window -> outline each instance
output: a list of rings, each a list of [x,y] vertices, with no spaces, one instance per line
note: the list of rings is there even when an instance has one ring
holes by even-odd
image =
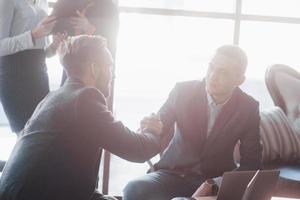
[[[152,112],[157,112],[176,82],[194,79],[198,79],[205,76],[207,61],[211,55],[214,47],[226,43],[232,43],[233,27],[233,22],[232,20],[185,17],[162,16],[143,14],[121,14],[121,19],[118,45],[116,69],[115,101],[114,105],[116,117],[133,130],[137,130],[141,119]],[[111,167],[111,182],[109,190],[111,194],[121,194],[122,189],[130,179],[144,175],[149,167],[147,164],[136,164],[125,161],[113,155]]]
[[[243,0],[242,4],[244,14],[263,15],[277,16],[286,17],[300,17],[299,9],[300,7],[300,1],[298,0]]]
[[[224,43],[231,43],[233,31],[233,20],[227,20],[183,17],[161,16],[142,14],[121,14],[121,18],[116,65],[116,72],[117,76],[115,90],[115,110],[118,117],[123,120],[128,120],[128,113],[133,113],[133,119],[139,119],[143,116],[158,109],[167,96],[170,90],[176,82],[193,79],[197,79],[204,76],[206,71],[207,62],[213,51],[213,46],[218,46]],[[135,121],[132,128],[136,128],[138,121]],[[126,122],[131,124],[130,119]]]
[[[48,72],[49,80],[50,90],[54,90],[58,88],[59,88],[61,81],[62,76],[63,68],[60,63],[59,60],[58,56],[55,56],[46,60]]]
[[[296,68],[299,67],[300,59],[299,60],[300,45],[300,41],[299,37],[300,31],[300,27],[299,25],[280,23],[259,22],[255,21],[246,21],[242,22],[241,29],[240,43],[245,49],[248,55],[249,59],[249,64],[247,73],[249,77],[263,79],[266,68],[272,64],[280,63],[289,65]]]
[[[288,19],[277,17],[299,17],[295,15],[284,15],[277,11],[278,16],[273,18],[268,15],[273,15],[265,10],[251,13],[251,1],[243,0],[241,4],[244,12],[239,13],[234,10],[235,2],[218,3],[214,2],[214,7],[205,6],[203,1],[171,1],[141,1],[119,0],[122,11],[118,44],[114,108],[115,116],[133,130],[137,129],[140,121],[144,116],[157,111],[166,99],[171,89],[176,82],[204,77],[208,60],[215,48],[224,43],[237,43],[247,52],[249,59],[249,66],[246,74],[249,79],[240,87],[260,102],[261,109],[271,108],[273,104],[264,83],[264,74],[267,67],[274,63],[284,63],[297,68],[300,62],[297,56],[300,46],[298,37],[300,20],[296,18]],[[136,164],[125,161],[112,155],[109,193],[122,195],[122,190],[128,181],[138,177],[144,175],[149,168],[147,164]],[[296,5],[289,2],[280,5],[269,1],[259,3],[279,7],[279,11],[287,13]],[[195,17],[194,14],[174,11],[170,13],[170,9],[177,9],[199,11],[199,16]],[[136,9],[131,10],[125,9],[121,6],[128,6]],[[203,16],[204,12],[211,13],[212,17]],[[253,13],[252,17],[245,15]],[[189,6],[191,2],[195,5]],[[160,159],[156,156],[154,160]],[[255,11],[260,9],[252,9]]]
[[[16,141],[16,135],[11,133],[9,128],[7,124],[0,126],[0,161],[7,160],[11,151],[12,151],[14,145]],[[1,172],[0,174],[1,176]],[[6,119],[5,120],[6,122]]]
[[[215,12],[230,12],[230,13],[234,12],[235,8],[235,1],[233,0],[208,0],[210,1],[204,0],[119,0],[119,6],[138,7],[156,8],[169,9],[191,10],[197,10]]]

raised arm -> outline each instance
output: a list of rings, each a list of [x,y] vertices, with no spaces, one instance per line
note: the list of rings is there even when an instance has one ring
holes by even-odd
[[[176,103],[178,90],[176,85],[171,91],[167,100],[160,109],[158,113],[159,113],[160,119],[161,120],[163,124],[162,137],[168,136],[169,135],[173,133],[174,129],[174,124],[176,120]]]
[[[116,121],[108,109],[103,95],[94,89],[90,88],[85,90],[78,101],[78,121],[79,127],[83,130],[82,134],[86,135],[99,144],[99,146],[104,148],[116,155],[127,160],[137,162],[144,162],[150,158],[156,155],[160,150],[160,136],[151,133],[147,133],[139,134],[134,132],[130,130],[126,127],[120,121]]]

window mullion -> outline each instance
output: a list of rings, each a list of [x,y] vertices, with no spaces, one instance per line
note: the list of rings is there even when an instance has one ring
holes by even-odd
[[[241,15],[242,5],[242,0],[236,0],[236,4],[235,19],[234,30],[234,34],[233,43],[237,45],[239,44],[240,32]]]

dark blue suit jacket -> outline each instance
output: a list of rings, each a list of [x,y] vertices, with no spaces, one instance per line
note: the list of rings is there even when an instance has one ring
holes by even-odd
[[[159,111],[161,119],[164,125],[163,132],[164,136],[168,138],[168,134],[173,134],[170,142],[164,151],[160,160],[155,166],[155,170],[163,169],[182,174],[194,173],[208,178],[221,176],[225,171],[238,170],[254,170],[260,168],[262,156],[262,147],[260,141],[259,127],[260,121],[258,102],[243,92],[238,88],[234,91],[230,100],[225,104],[217,118],[210,134],[206,138],[208,119],[207,115],[208,111],[208,105],[205,85],[205,81],[191,81],[187,82],[178,83],[171,92],[168,99]],[[233,151],[237,141],[241,142],[240,148],[241,158],[239,169],[233,160]],[[171,131],[175,125],[175,132]]]
[[[87,87],[78,80],[68,80],[63,87],[56,91],[49,93],[47,97],[39,104],[34,113],[24,128],[23,135],[18,141],[4,169],[0,182],[0,200],[88,200],[94,192],[98,174],[99,164],[102,148],[104,148],[121,157],[128,160],[142,163],[158,153],[160,145],[159,137],[149,133],[139,134],[132,132],[119,121],[116,121],[107,107],[105,97],[96,89],[91,87]]]

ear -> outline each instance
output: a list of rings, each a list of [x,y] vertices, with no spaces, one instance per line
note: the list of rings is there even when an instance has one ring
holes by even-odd
[[[101,77],[102,70],[98,67],[97,66],[95,63],[92,63],[91,66],[91,72],[94,79],[97,79],[100,75]]]
[[[238,84],[237,85],[239,86],[243,84],[246,78],[245,75],[242,75],[238,81]]]

